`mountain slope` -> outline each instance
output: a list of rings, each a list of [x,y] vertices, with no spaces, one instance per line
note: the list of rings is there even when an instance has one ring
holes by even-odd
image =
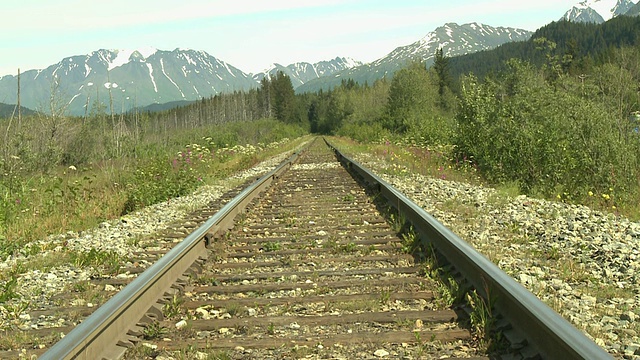
[[[17,105],[11,104],[0,103],[0,120],[4,119],[8,119],[12,117],[17,118],[18,114]],[[22,116],[28,116],[36,114],[33,110],[26,108],[22,105],[21,110]]]
[[[24,106],[49,112],[52,89],[56,100],[57,111],[65,110],[71,115],[84,115],[87,102],[90,110],[96,101],[109,105],[109,90],[114,104],[114,111],[125,111],[134,107],[179,100],[193,100],[223,92],[248,89],[258,86],[252,77],[236,68],[202,51],[177,49],[172,51],[165,51],[152,49],[130,50],[109,50],[101,49],[90,54],[69,57],[42,70],[28,70],[21,75],[22,102]],[[0,98],[9,103],[16,101],[17,78],[13,76],[0,77]]]
[[[632,7],[631,8],[625,15],[628,16],[640,16],[640,2],[637,3],[637,4]]]
[[[486,75],[498,73],[505,68],[507,60],[515,58],[529,62],[536,66],[540,66],[549,61],[545,52],[540,50],[534,39],[543,38],[553,41],[556,45],[551,55],[561,58],[570,52],[575,59],[588,58],[592,61],[597,63],[598,59],[608,58],[607,53],[613,48],[640,46],[640,17],[618,16],[602,24],[574,22],[564,20],[553,22],[538,29],[528,41],[503,44],[495,49],[452,58],[449,62],[451,75],[455,78],[471,73],[482,79]],[[583,61],[578,60],[574,65],[581,66]]]
[[[587,22],[602,23],[614,17],[626,14],[635,4],[630,0],[583,0],[567,11],[561,19],[577,22]]]
[[[42,70],[29,70],[21,74],[22,105],[47,113],[51,112],[51,94],[54,94],[54,111],[74,115],[89,113],[100,103],[106,105],[109,113],[110,98],[113,99],[114,112],[128,111],[134,108],[143,108],[152,104],[185,103],[224,92],[245,91],[259,86],[259,80],[280,70],[290,76],[295,87],[309,80],[335,73],[362,64],[351,59],[338,57],[332,60],[315,63],[298,63],[287,66],[276,65],[264,73],[250,75],[202,51],[179,49],[164,51],[151,48],[133,50],[99,50],[86,55],[68,57]],[[16,103],[17,76],[0,76],[0,100],[9,103]]]
[[[252,77],[259,83],[265,77],[272,77],[276,75],[279,70],[290,77],[294,89],[311,80],[326,76],[330,76],[336,73],[358,66],[362,65],[362,63],[351,58],[337,57],[328,61],[323,61],[313,64],[305,62],[296,63],[285,66],[278,64],[274,64],[264,71]]]
[[[416,60],[425,61],[428,67],[432,64],[436,50],[442,48],[445,55],[451,57],[491,49],[508,42],[528,40],[532,33],[525,30],[512,28],[496,27],[475,23],[460,25],[453,23],[447,23],[431,32],[421,39],[411,44],[397,48],[384,57],[373,62],[349,69],[330,76],[310,81],[296,89],[297,92],[312,92],[322,89],[326,90],[339,85],[342,79],[353,79],[357,82],[362,83],[367,82],[371,83],[386,76],[390,76],[399,69],[406,66],[408,62]]]

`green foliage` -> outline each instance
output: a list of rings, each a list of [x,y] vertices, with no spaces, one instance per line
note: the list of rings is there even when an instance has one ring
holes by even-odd
[[[17,277],[13,277],[8,280],[0,284],[0,303],[4,303],[12,299],[17,297],[18,295],[16,291],[17,283]]]
[[[345,136],[361,142],[379,141],[390,136],[390,133],[378,122],[370,124],[364,123],[347,123],[342,125],[335,134],[342,136]]]
[[[286,123],[298,123],[302,120],[298,115],[297,101],[291,80],[288,75],[284,74],[282,71],[278,71],[276,75],[271,79],[264,78],[261,84],[261,91],[268,94],[268,105],[273,114],[276,119]]]
[[[278,242],[273,241],[269,241],[264,244],[263,248],[265,252],[270,252],[277,251],[281,249],[281,244]]]
[[[174,318],[181,314],[183,310],[182,306],[184,302],[184,300],[181,296],[177,294],[173,294],[172,298],[171,298],[164,304],[162,308],[162,312],[165,318],[169,319]]]
[[[201,180],[191,166],[191,162],[197,161],[190,156],[190,152],[181,153],[178,157],[171,161],[154,159],[141,166],[136,170],[132,180],[129,184],[129,189],[127,199],[124,206],[123,214],[129,213],[142,207],[164,201],[174,197],[184,196],[196,188],[198,184]]]
[[[250,167],[255,156],[259,151],[264,151],[268,146],[259,141],[268,141],[272,144],[290,137],[297,137],[304,133],[304,129],[295,124],[287,124],[271,119],[264,119],[249,123],[234,123],[213,128],[209,130],[199,129],[199,134],[205,133],[209,136],[201,137],[198,141],[184,146],[174,158],[165,152],[151,158],[140,161],[132,177],[127,183],[127,197],[122,214],[129,213],[143,207],[177,197],[187,195],[203,182],[206,176],[224,176],[228,173],[223,164],[234,158],[245,167]],[[258,144],[254,145],[238,145],[239,141]]]
[[[97,134],[91,127],[85,126],[80,131],[77,136],[72,139],[68,147],[63,154],[62,161],[64,164],[76,166],[86,164],[94,157],[94,149],[99,142]]]
[[[342,244],[340,247],[340,251],[344,252],[345,253],[352,253],[357,251],[357,244],[353,242],[348,242],[350,243]]]
[[[457,79],[471,72],[479,79],[483,79],[488,75],[495,74],[505,69],[507,60],[514,58],[527,61],[538,67],[548,62],[549,56],[554,57],[564,72],[574,75],[590,73],[592,66],[599,65],[609,62],[612,49],[622,47],[636,47],[640,42],[640,17],[618,16],[602,24],[561,21],[553,22],[537,30],[529,41],[508,43],[504,44],[493,50],[474,53],[450,59],[450,66],[452,77]],[[541,37],[557,45],[549,52],[541,52],[536,49],[541,44],[535,44]]]
[[[451,105],[448,100],[449,98],[448,93],[451,89],[452,81],[450,70],[449,58],[445,56],[442,48],[439,48],[436,52],[434,59],[433,69],[437,77],[438,92],[439,96],[440,107],[444,109],[448,109]]]
[[[432,110],[431,107],[437,100],[437,92],[435,87],[429,86],[431,80],[427,71],[422,62],[414,62],[408,67],[399,71],[394,75],[390,88],[385,125],[388,129],[395,133],[404,133],[411,127],[415,125],[426,112]]]
[[[481,342],[488,345],[491,341],[491,336],[495,327],[496,318],[493,313],[493,305],[494,299],[491,298],[489,293],[487,299],[481,297],[474,289],[466,294],[467,301],[472,310],[470,315],[470,319],[472,328],[479,338]]]
[[[446,67],[440,70],[444,79],[440,80],[437,74],[433,71],[428,71],[421,62],[415,62],[408,67],[395,73],[389,92],[389,98],[383,123],[385,127],[395,134],[408,134],[419,139],[422,144],[434,145],[439,144],[449,144],[455,130],[455,124],[452,117],[442,110],[443,103],[448,103],[445,99],[448,93],[446,82]]]
[[[638,152],[638,141],[632,137],[629,121],[612,115],[611,108],[605,103],[583,96],[576,90],[577,84],[561,73],[556,79],[549,79],[528,64],[515,60],[508,63],[509,68],[496,80],[488,80],[481,84],[473,75],[467,79],[463,86],[460,108],[457,117],[459,128],[457,139],[458,151],[473,160],[486,177],[497,183],[513,181],[526,193],[536,192],[549,196],[560,193],[564,199],[586,194],[588,189],[604,190],[612,187],[618,190],[629,191],[637,186]]]
[[[445,307],[451,307],[455,305],[460,303],[464,297],[466,293],[465,289],[457,282],[449,272],[442,270],[442,268],[437,268],[431,276],[437,276],[439,280],[436,286],[438,290],[439,295],[439,299]]]
[[[70,263],[71,263],[78,267],[84,267],[91,266],[103,269],[109,273],[116,273],[123,262],[123,257],[112,251],[106,251],[93,248],[89,251],[69,251]]]
[[[152,340],[161,338],[169,332],[169,330],[161,325],[158,321],[153,321],[145,326],[142,332],[144,340]]]
[[[307,94],[301,95],[302,101],[307,104],[310,127],[312,132],[324,134],[337,134],[351,137],[363,141],[379,140],[387,135],[388,131],[382,127],[380,120],[385,110],[388,95],[389,83],[383,79],[375,82],[371,87],[367,84],[361,86],[352,81],[344,80],[341,86],[329,92],[320,92],[316,94]]]
[[[530,41],[504,45],[496,50],[450,59],[438,50],[433,69],[427,70],[418,61],[397,72],[384,91],[375,92],[375,96],[388,99],[373,106],[361,106],[361,99],[374,93],[370,88],[346,84],[328,93],[320,92],[314,99],[310,118],[312,130],[348,136],[359,141],[389,141],[411,145],[411,153],[425,165],[399,163],[405,158],[402,153],[384,149],[383,155],[394,165],[387,170],[398,175],[409,169],[445,179],[453,177],[448,168],[480,175],[494,185],[507,184],[522,193],[595,206],[634,216],[637,212],[640,193],[640,137],[637,132],[640,104],[637,85],[640,81],[640,47],[614,48],[623,44],[637,44],[640,34],[639,19],[619,17],[601,25],[560,22],[551,24],[539,30]],[[479,75],[468,75],[461,84],[448,84],[448,69],[457,76],[469,70]],[[367,120],[361,118],[365,108],[376,109]],[[473,64],[461,71],[463,64]],[[457,100],[451,89],[459,93]],[[329,105],[338,107],[329,112]]]
[[[401,234],[402,242],[402,252],[409,254],[414,254],[419,251],[421,247],[421,243],[420,239],[415,232],[411,229],[410,231],[405,232]]]

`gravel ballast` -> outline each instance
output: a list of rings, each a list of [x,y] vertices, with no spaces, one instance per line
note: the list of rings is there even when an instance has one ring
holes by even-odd
[[[587,207],[537,199],[525,196],[507,197],[490,188],[413,174],[407,169],[398,176],[385,173],[397,174],[398,166],[364,154],[354,157],[402,192],[500,267],[615,357],[629,359],[640,359],[640,233],[640,224],[623,217],[594,210]]]
[[[477,186],[407,173],[402,176],[384,174],[394,164],[363,154],[355,157],[413,200],[544,301],[616,358],[640,359],[640,274],[640,223],[584,207],[520,196],[513,198],[505,197],[492,188]],[[143,250],[133,239],[155,233],[186,217],[190,211],[216,199],[242,181],[267,172],[288,156],[289,151],[215,186],[201,187],[194,194],[151,206],[118,219],[102,223],[99,227],[78,233],[72,232],[52,236],[39,241],[50,249],[35,255],[19,255],[0,260],[0,271],[16,269],[18,265],[44,258],[69,249],[88,251],[93,248],[116,253],[127,258]],[[26,269],[16,275],[18,297],[0,306],[0,330],[15,326],[22,329],[51,325],[42,322],[56,319],[31,319],[28,312],[47,307],[53,297],[72,284],[101,276],[94,268],[64,264],[43,270]],[[18,304],[27,304],[19,315],[10,313]],[[133,276],[125,273],[117,276]]]
[[[240,172],[217,184],[202,186],[190,195],[176,198],[150,206],[120,218],[101,223],[98,227],[84,231],[53,235],[25,246],[27,248],[33,246],[50,249],[34,255],[16,254],[0,261],[0,271],[10,271],[19,272],[15,275],[17,297],[0,306],[0,329],[18,328],[23,330],[62,326],[57,318],[33,319],[28,315],[30,311],[46,309],[55,305],[55,297],[65,292],[74,284],[105,276],[100,270],[91,266],[79,266],[75,264],[58,264],[52,267],[40,265],[46,263],[48,258],[55,258],[57,254],[70,251],[82,253],[87,253],[93,249],[104,253],[115,254],[124,258],[133,258],[135,253],[144,252],[151,248],[141,246],[137,239],[167,230],[171,225],[182,221],[193,211],[220,197],[239,184],[251,179],[255,179],[271,170],[292,153],[286,152],[261,163],[248,170]],[[121,279],[136,276],[125,272],[114,276]],[[75,305],[95,306],[78,298]],[[124,267],[131,267],[135,264],[124,264]],[[20,314],[15,314],[16,309],[20,309]],[[151,264],[141,264],[146,267]]]

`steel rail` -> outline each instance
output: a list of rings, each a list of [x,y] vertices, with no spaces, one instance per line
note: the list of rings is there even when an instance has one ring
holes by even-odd
[[[235,216],[243,210],[249,202],[267,188],[270,184],[293,164],[304,149],[295,153],[270,172],[260,178],[233,199],[218,212],[155,263],[78,325],[63,338],[42,355],[40,359],[50,360],[71,359],[93,359],[112,358],[122,351],[114,347],[132,327],[145,315],[152,305],[166,293],[174,282],[188,270],[198,258],[206,256],[206,246],[212,237],[231,227]]]
[[[509,320],[512,326],[521,334],[525,335],[527,340],[544,358],[555,359],[612,359],[613,357],[529,291],[424,210],[388,183],[352,159],[344,155],[334,146],[325,139],[328,146],[332,148],[340,162],[347,168],[359,175],[362,179],[380,192],[414,227],[422,241],[431,242],[437,250],[464,276],[483,297],[495,297],[494,308]],[[486,293],[486,288],[490,294]]]

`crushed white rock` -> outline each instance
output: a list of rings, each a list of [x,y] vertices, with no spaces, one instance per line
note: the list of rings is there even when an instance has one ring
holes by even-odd
[[[626,218],[593,210],[587,207],[537,199],[524,196],[509,198],[499,195],[495,189],[407,173],[402,176],[386,175],[384,170],[393,166],[363,153],[356,160],[376,171],[384,179],[406,195],[483,254],[580,329],[615,357],[640,359],[640,325],[637,321],[640,314],[640,222],[633,222]]]

